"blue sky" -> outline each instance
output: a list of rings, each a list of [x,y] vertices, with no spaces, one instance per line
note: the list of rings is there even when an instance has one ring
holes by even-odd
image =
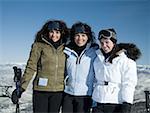
[[[118,42],[131,42],[136,44],[140,49],[142,53],[142,57],[137,61],[137,65],[138,64],[150,65],[150,45],[149,47],[150,41],[150,0],[71,0],[14,0],[0,0],[0,63],[22,62],[26,63],[29,56],[30,49],[35,37],[35,35],[41,28],[45,22],[49,19],[55,19],[64,20],[67,24],[69,28],[71,25],[78,21],[84,22],[91,26],[96,36],[101,29],[106,28],[115,28],[117,33]]]

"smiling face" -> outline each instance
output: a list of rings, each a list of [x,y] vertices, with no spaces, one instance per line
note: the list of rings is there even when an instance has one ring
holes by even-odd
[[[88,40],[88,36],[86,34],[82,33],[77,33],[76,35],[75,33],[74,40],[75,44],[80,47],[84,46],[87,42]]]
[[[114,46],[114,43],[108,38],[102,38],[100,41],[101,47],[104,52],[107,53],[111,52]]]
[[[50,30],[49,33],[49,38],[54,42],[56,42],[60,40],[61,36],[61,32],[58,30]]]

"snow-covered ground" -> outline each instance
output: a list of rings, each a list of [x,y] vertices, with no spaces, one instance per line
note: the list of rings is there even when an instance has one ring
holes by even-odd
[[[150,66],[146,66],[138,65],[137,68],[138,66],[137,70],[138,68],[137,72],[138,70],[138,83],[136,87],[135,94],[134,102],[138,102],[145,101],[145,95],[144,91],[148,90],[149,92],[150,90]]]
[[[136,88],[135,94],[134,103],[143,102],[145,101],[145,96],[144,92],[145,90],[149,90],[150,92],[150,66],[138,65],[138,84]],[[0,64],[0,86],[10,85],[14,86],[8,90],[10,94],[15,88],[15,84],[13,80],[14,74],[13,66],[16,66],[22,69],[23,72],[26,64],[20,63],[16,64],[11,63],[13,64]],[[20,105],[21,113],[32,113],[32,82],[30,82],[30,84],[26,92],[24,92],[20,100]],[[0,97],[0,113],[15,113],[16,105],[15,105],[11,102],[10,98],[6,97]],[[0,95],[4,95],[2,93],[2,88],[0,87]]]

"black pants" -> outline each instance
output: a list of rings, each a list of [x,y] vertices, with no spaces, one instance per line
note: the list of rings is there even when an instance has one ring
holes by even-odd
[[[96,107],[93,108],[92,113],[122,113],[121,108],[121,104],[102,104],[98,103]]]
[[[90,111],[91,106],[92,102],[92,100],[90,96],[75,96],[64,93],[64,98],[62,106],[62,113],[89,113]]]
[[[61,104],[62,102],[63,92],[49,92],[37,91],[33,91],[33,113],[59,113]]]

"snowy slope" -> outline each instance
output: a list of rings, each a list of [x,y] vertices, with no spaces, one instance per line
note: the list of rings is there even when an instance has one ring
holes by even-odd
[[[144,91],[146,90],[150,91],[150,66],[146,66],[138,65],[137,68],[138,66],[138,71],[137,69],[138,75],[138,83],[136,87],[135,96],[135,100],[133,101],[137,102],[141,101],[145,101],[145,96]]]
[[[13,87],[9,89],[9,92],[12,93],[12,92],[15,88],[15,82],[13,81],[14,75],[14,73],[13,66],[17,66],[17,67],[22,69],[22,72],[24,72],[25,66],[25,64],[21,63],[13,64],[13,63],[11,64],[0,64],[0,86],[8,85],[12,85]],[[21,113],[32,113],[32,85],[31,81],[28,88],[26,92],[24,93],[23,94],[20,100],[20,105]],[[11,102],[10,98],[6,97],[0,97],[0,113],[15,113],[16,105],[15,105]],[[0,90],[0,95],[2,95],[1,88]]]
[[[136,88],[135,94],[134,103],[141,102],[145,101],[145,96],[144,92],[145,90],[149,90],[150,92],[150,66],[137,65],[138,71],[138,84]],[[23,63],[12,63],[10,64],[0,64],[0,85],[11,85],[14,87],[9,89],[9,92],[12,93],[12,92],[15,88],[15,84],[13,80],[14,75],[13,66],[16,66],[22,69],[23,72],[25,68],[25,64]],[[20,105],[21,113],[32,113],[32,84],[30,81],[30,84],[26,92],[24,92],[21,99],[20,100]],[[10,99],[5,97],[6,98],[0,97],[0,113],[15,113],[15,108],[17,107],[13,104],[12,103]],[[0,90],[0,96],[2,93],[0,88]]]

